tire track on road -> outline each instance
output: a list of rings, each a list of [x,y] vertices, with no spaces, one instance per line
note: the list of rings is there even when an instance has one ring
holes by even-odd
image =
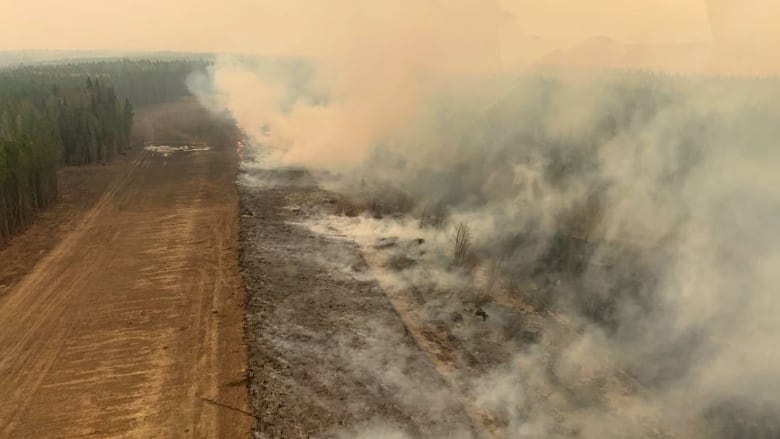
[[[240,437],[248,434],[252,420],[208,405],[198,398],[203,393],[242,409],[246,407],[246,390],[222,389],[218,382],[236,380],[245,362],[239,317],[243,296],[221,284],[222,277],[239,279],[237,261],[224,267],[218,262],[227,256],[221,242],[236,239],[235,229],[221,230],[221,225],[237,220],[237,201],[234,184],[235,156],[229,149],[174,155],[163,161],[144,151],[122,172],[76,226],[0,302],[0,319],[7,330],[0,334],[0,437],[67,437],[82,436],[111,437],[218,437]]]

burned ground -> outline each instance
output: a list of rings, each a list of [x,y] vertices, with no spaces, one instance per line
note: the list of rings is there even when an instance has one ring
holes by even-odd
[[[307,174],[278,176],[268,173],[262,177],[276,182],[263,188],[241,188],[241,268],[247,291],[246,317],[252,409],[257,419],[256,436],[262,438],[334,437],[346,434],[378,420],[389,423],[388,427],[415,437],[445,437],[454,433],[473,430],[456,396],[445,397],[450,391],[434,366],[417,346],[379,285],[365,272],[368,268],[357,245],[322,236],[290,223],[323,209],[333,212],[350,212],[352,207],[339,196],[307,185],[296,185],[295,180],[309,178]]]

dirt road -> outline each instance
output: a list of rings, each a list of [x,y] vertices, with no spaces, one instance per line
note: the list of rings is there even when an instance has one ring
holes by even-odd
[[[237,197],[234,184],[236,158],[231,150],[177,153],[166,158],[149,152],[140,153],[119,174],[93,207],[78,220],[72,230],[37,262],[28,274],[0,295],[0,437],[247,437],[254,419],[213,402],[247,411],[242,307],[243,295],[237,263]]]

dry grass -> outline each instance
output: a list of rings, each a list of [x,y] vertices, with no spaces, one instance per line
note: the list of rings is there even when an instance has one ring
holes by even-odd
[[[472,241],[472,236],[470,230],[467,225],[463,223],[459,223],[455,228],[454,241],[454,251],[453,255],[455,264],[460,267],[468,267],[473,262]]]
[[[414,199],[407,193],[399,189],[383,187],[368,191],[363,195],[365,208],[373,217],[380,219],[387,216],[396,217],[405,215],[412,211],[415,205]]]
[[[429,204],[424,207],[420,213],[419,228],[421,229],[430,227],[431,228],[440,229],[445,225],[447,218],[447,211],[445,206],[440,203],[435,204]]]

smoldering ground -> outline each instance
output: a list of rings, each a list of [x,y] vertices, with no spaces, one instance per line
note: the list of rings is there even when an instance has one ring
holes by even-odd
[[[469,224],[475,252],[485,265],[496,262],[502,278],[531,304],[541,298],[573,320],[587,348],[564,349],[563,363],[586,365],[594,361],[614,375],[623,370],[646,392],[658,423],[678,432],[697,418],[717,419],[727,437],[749,437],[778,428],[772,424],[763,431],[745,412],[776,413],[778,396],[773,327],[778,306],[770,261],[776,260],[773,218],[778,208],[771,169],[779,161],[775,151],[773,80],[728,81],[669,78],[650,75],[609,75],[580,86],[558,79],[520,83],[497,104],[443,119],[433,136],[445,139],[413,142],[436,159],[419,161],[417,154],[389,152],[396,160],[383,157],[367,169],[425,203],[444,206],[450,213],[450,224]],[[752,406],[728,422],[721,420],[723,403]],[[517,376],[530,376],[543,365],[532,361],[530,369],[516,370]],[[589,403],[580,422],[599,419]],[[583,429],[584,437],[609,437],[608,432]],[[394,164],[383,177],[380,163]]]
[[[465,65],[448,64],[440,46],[451,34],[441,28],[408,55],[402,48],[420,34],[407,16],[400,21],[409,34],[399,37],[383,31],[359,31],[377,50],[370,56],[348,49],[329,59],[258,63],[223,59],[199,83],[204,102],[231,112],[262,158],[262,167],[292,164],[331,172],[321,183],[352,197],[365,213],[360,217],[326,216],[305,223],[313,230],[359,242],[378,280],[424,346],[447,346],[452,355],[436,358],[453,391],[472,403],[470,411],[488,434],[500,437],[779,437],[777,419],[780,390],[777,324],[778,202],[778,81],[773,78],[684,77],[634,72],[593,73],[573,72],[500,73],[470,51],[464,52]],[[357,433],[388,430],[380,419],[376,426],[353,426]],[[466,232],[465,248],[457,251],[458,229]],[[413,397],[424,386],[398,385]]]

